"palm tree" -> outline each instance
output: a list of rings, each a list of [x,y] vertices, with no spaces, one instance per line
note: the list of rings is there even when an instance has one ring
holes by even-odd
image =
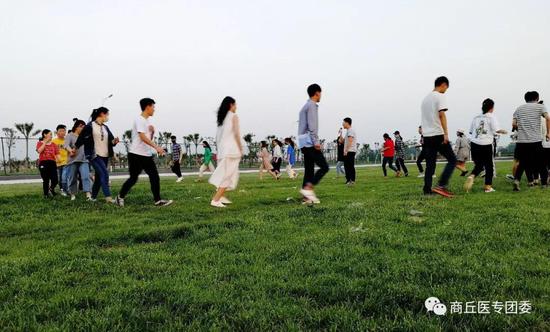
[[[255,156],[254,156],[253,152],[254,152],[252,148],[253,138],[255,135],[252,133],[247,133],[247,134],[243,136],[243,140],[244,140],[247,146],[249,152],[248,155],[250,167],[252,164],[252,162]]]
[[[201,137],[199,133],[196,133],[186,136],[190,139],[188,140],[193,143],[195,147],[195,158],[198,158],[198,147],[200,140],[201,142]]]
[[[6,139],[8,152],[8,164],[10,168],[10,173],[12,172],[12,168],[11,151],[15,144],[15,140],[19,137],[16,136],[16,130],[12,128],[4,127],[6,128],[2,128],[2,130]]]
[[[31,123],[17,123],[15,124],[15,128],[24,136],[26,144],[26,156],[25,160],[28,168],[29,164],[29,138],[38,135],[41,131],[38,129],[34,131],[33,132],[34,127],[34,123],[30,122]]]

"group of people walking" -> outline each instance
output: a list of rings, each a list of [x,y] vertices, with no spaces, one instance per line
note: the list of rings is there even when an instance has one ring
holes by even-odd
[[[123,184],[117,196],[112,198],[108,170],[109,158],[113,157],[113,149],[119,142],[106,124],[109,119],[109,110],[104,107],[94,109],[88,123],[76,118],[68,136],[64,125],[57,126],[55,139],[50,129],[43,130],[36,148],[39,155],[39,168],[43,181],[43,194],[49,197],[55,195],[55,188],[59,183],[62,195],[69,195],[73,201],[80,186],[88,200],[95,201],[101,188],[106,201],[124,207],[126,198],[142,172],[148,174],[154,205],[168,206],[174,201],[161,198],[159,174],[153,157],[154,152],[162,156],[167,152],[154,142],[155,128],[150,119],[155,113],[155,100],[146,97],[140,101],[141,114],[135,118],[132,128],[132,141],[128,152],[129,177]],[[470,140],[461,129],[457,132],[458,138],[454,151],[450,145],[446,113],[449,109],[445,96],[450,84],[446,76],[435,79],[434,89],[421,102],[420,151],[417,161],[420,176],[424,178],[423,192],[427,195],[437,194],[447,197],[454,196],[447,186],[456,166],[464,177],[468,172],[464,164],[471,153],[474,166],[463,187],[467,192],[471,190],[477,177],[484,174],[484,191],[488,193],[495,191],[492,185],[494,170],[495,137],[508,133],[500,125],[495,116],[495,102],[488,98],[483,101],[480,114],[475,116],[470,126]],[[300,149],[303,156],[304,171],[301,192],[303,204],[320,204],[314,189],[329,170],[318,133],[319,123],[319,105],[323,91],[317,83],[306,88],[309,98],[299,112],[297,143],[290,137],[284,138],[284,143],[276,139],[271,141],[271,153],[268,149],[268,142],[263,141],[258,155],[261,159],[260,176],[266,171],[275,179],[280,179],[282,162],[286,160],[286,170],[290,178],[295,178],[296,149]],[[550,164],[550,117],[537,92],[531,91],[525,94],[525,104],[518,107],[513,116],[512,127],[517,136],[513,174],[514,190],[519,192],[522,173],[526,174],[530,187],[537,184],[547,187]],[[243,152],[236,100],[229,96],[224,98],[217,112],[217,128],[216,141],[218,165],[214,168],[212,150],[208,142],[201,142],[204,149],[203,162],[199,170],[199,182],[206,170],[213,172],[208,182],[216,187],[210,205],[221,208],[232,203],[225,194],[237,187],[239,179],[239,165]],[[357,150],[357,136],[350,117],[345,117],[337,138],[338,151],[337,174],[345,174],[346,185],[354,185],[356,180],[355,161]],[[394,131],[394,141],[386,132],[381,150],[383,175],[387,176],[387,166],[398,176],[409,176],[406,161],[406,145],[399,131]],[[180,167],[183,152],[173,135],[172,141],[171,169],[176,174],[178,183],[183,180]],[[436,186],[432,186],[438,154],[445,158],[447,162]],[[90,181],[90,165],[94,172],[93,185]]]

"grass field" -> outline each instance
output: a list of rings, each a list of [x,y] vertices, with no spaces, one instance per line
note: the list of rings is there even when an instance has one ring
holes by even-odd
[[[142,179],[128,197],[124,208],[63,199],[45,200],[40,195],[41,185],[0,186],[0,325],[3,330],[173,330],[177,329],[210,330],[472,330],[550,330],[550,191],[533,189],[514,194],[502,176],[511,166],[500,162],[495,194],[482,194],[479,180],[472,194],[462,194],[462,178],[454,175],[452,187],[459,196],[451,200],[421,195],[421,178],[382,178],[380,169],[359,169],[357,186],[348,188],[330,172],[318,189],[322,205],[310,207],[300,205],[297,190],[300,181],[266,179],[259,181],[255,175],[243,175],[238,190],[228,196],[236,203],[223,211],[208,207],[212,187],[206,183],[194,183],[191,177],[176,185],[172,178],[162,178],[163,197],[177,200],[172,207],[153,208],[147,181]],[[450,314],[438,316],[425,312],[424,299],[434,295],[449,306],[451,301],[531,301],[533,313],[523,315],[487,314]],[[113,189],[117,193],[121,182],[114,182]],[[421,211],[423,215],[411,215],[411,210]]]

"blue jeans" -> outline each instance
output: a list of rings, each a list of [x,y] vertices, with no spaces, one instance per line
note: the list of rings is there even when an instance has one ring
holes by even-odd
[[[99,192],[100,186],[102,190],[105,197],[111,197],[111,193],[109,185],[109,175],[107,167],[108,163],[108,157],[103,157],[98,156],[91,160],[91,164],[94,169],[95,173],[95,179],[92,188],[92,198],[96,199]]]
[[[68,165],[63,165],[65,166],[59,166],[58,169],[58,173],[59,183],[60,189],[67,193],[68,189],[67,180],[68,177],[69,169]]]
[[[69,169],[67,179],[67,185],[69,189],[70,194],[74,195],[78,192],[77,179],[77,172],[79,172],[81,177],[83,192],[91,192],[90,174],[89,170],[89,166],[87,162],[74,162],[71,164],[65,167]]]
[[[344,161],[337,161],[336,166],[336,174],[337,176],[341,174],[344,175],[345,175],[344,165]]]

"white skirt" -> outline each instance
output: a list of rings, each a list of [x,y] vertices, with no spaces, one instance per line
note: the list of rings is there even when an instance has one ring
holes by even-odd
[[[225,157],[218,162],[218,166],[214,172],[209,179],[209,183],[213,185],[217,188],[227,188],[227,190],[234,190],[237,186],[239,179],[239,169],[240,157]]]

